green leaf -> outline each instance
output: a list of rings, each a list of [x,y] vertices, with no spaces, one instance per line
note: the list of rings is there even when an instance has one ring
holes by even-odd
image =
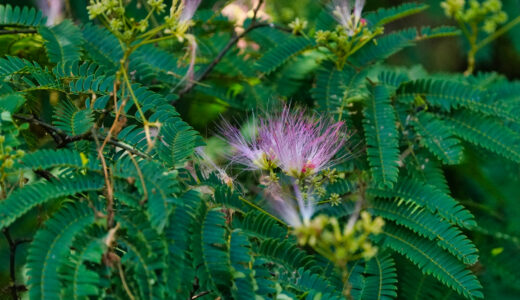
[[[365,83],[367,72],[366,70],[356,71],[354,68],[348,67],[342,70],[338,70],[334,64],[330,62],[326,62],[318,71],[316,77],[316,85],[311,91],[313,99],[316,100],[321,110],[334,114],[344,113],[341,110],[346,108],[346,100],[358,97],[365,91]]]
[[[287,235],[287,230],[278,223],[277,221],[265,214],[252,209],[251,211],[244,216],[243,220],[238,220],[238,218],[234,218],[235,227],[239,228],[246,234],[251,237],[262,239],[276,238],[281,239],[285,238]]]
[[[77,235],[72,243],[74,249],[69,256],[63,263],[59,271],[59,275],[60,279],[63,283],[64,297],[68,299],[76,299],[88,296],[97,296],[101,294],[102,286],[101,282],[100,269],[94,269],[93,266],[99,266],[102,261],[102,256],[105,251],[106,246],[104,240],[107,234],[106,229],[98,225],[93,225]]]
[[[384,255],[382,256],[378,255],[366,262],[364,273],[364,284],[360,300],[370,299],[369,300],[375,299],[379,300],[388,299],[393,299],[397,297],[397,277],[394,259],[388,255]]]
[[[18,6],[14,6],[14,9],[11,5],[7,4],[8,5],[0,5],[0,25],[17,26],[30,26],[30,27],[42,25],[45,23],[45,18],[42,17],[42,12],[34,8],[30,8],[25,5],[22,9]]]
[[[289,37],[276,46],[272,48],[263,55],[256,63],[257,68],[260,72],[268,74],[275,70],[290,59],[306,49],[315,45],[314,40],[306,38],[300,37]]]
[[[388,89],[384,86],[379,85],[372,89],[372,96],[367,99],[367,104],[364,113],[364,119],[363,126],[365,133],[367,145],[367,152],[371,173],[374,178],[377,185],[392,187],[397,180],[398,176],[398,162],[399,158],[398,139],[398,132],[396,126],[396,118],[394,109],[390,102],[390,97]]]
[[[508,159],[516,162],[520,162],[520,135],[502,124],[497,119],[476,114],[465,111],[457,111],[452,116],[446,117],[446,122],[450,125],[453,132],[461,138],[473,144],[484,148],[500,155]]]
[[[10,94],[2,96],[0,96],[0,112],[2,112],[6,111],[12,114],[13,114],[24,104],[26,100],[24,96],[23,95],[18,93],[13,93],[15,94]]]
[[[484,298],[481,291],[482,287],[476,276],[461,263],[452,256],[445,252],[432,241],[417,236],[405,229],[391,224],[386,224],[384,232],[375,238],[382,243],[384,248],[390,248],[399,253],[405,256],[414,263],[426,274],[431,274],[441,282],[469,299],[480,298]]]
[[[364,67],[368,65],[385,59],[396,53],[406,47],[412,46],[416,40],[417,32],[415,28],[411,28],[400,31],[391,33],[375,39],[376,43],[370,43],[366,45],[350,57],[353,62],[356,66]]]
[[[59,149],[55,150],[47,149],[42,149],[25,155],[22,159],[22,166],[32,169],[49,169],[57,167],[64,167],[78,169],[87,168],[85,169],[96,171],[101,169],[100,162],[97,157],[88,156],[88,162],[85,164],[79,152],[69,149]]]
[[[425,112],[421,112],[417,115],[417,119],[413,120],[412,124],[414,128],[420,136],[421,144],[438,158],[447,164],[457,164],[462,160],[463,154],[463,148],[458,139],[454,137],[451,128],[445,124],[442,120],[438,119],[435,115]]]
[[[251,245],[246,236],[240,230],[236,230],[231,233],[230,242],[230,255],[231,265],[234,271],[232,275],[233,279],[232,294],[234,299],[242,299],[247,300],[255,298],[255,290],[256,284],[252,267],[254,261],[252,254]]]
[[[61,290],[65,287],[59,277],[58,268],[65,260],[70,251],[69,247],[71,246],[75,236],[86,227],[94,222],[94,211],[84,204],[66,205],[55,214],[45,223],[45,227],[37,232],[33,241],[30,246],[27,259],[29,294],[30,300],[41,299],[60,299]]]
[[[474,216],[459,203],[455,200],[435,187],[424,182],[417,181],[416,179],[401,179],[398,183],[392,190],[387,190],[379,188],[370,188],[368,192],[379,197],[388,198],[393,198],[395,197],[403,199],[405,201],[410,201],[422,207],[426,207],[431,213],[437,213],[445,219],[462,227],[467,228],[471,228],[477,224],[474,220]]]
[[[89,131],[92,127],[94,123],[94,118],[93,113],[91,109],[85,109],[81,110],[76,107],[73,103],[67,100],[64,100],[59,103],[53,115],[53,124],[60,129],[70,136],[75,136],[80,135]]]
[[[209,279],[217,290],[217,293],[224,296],[229,297],[232,284],[232,280],[233,276],[231,272],[231,265],[228,240],[227,239],[227,231],[225,223],[226,219],[220,208],[217,209],[209,210],[204,218],[200,233],[201,235],[201,241],[202,259],[205,267],[208,273]]]
[[[166,290],[166,279],[165,272],[166,266],[167,247],[166,240],[154,230],[146,217],[142,212],[133,210],[118,211],[116,215],[116,220],[121,223],[122,227],[127,229],[127,234],[118,237],[117,242],[125,251],[121,260],[126,272],[133,274],[132,278],[137,285],[140,297],[140,299],[164,299]]]
[[[37,29],[43,38],[50,62],[64,64],[68,61],[76,61],[80,58],[83,41],[83,37],[78,27],[76,27],[70,20],[66,20],[56,26],[50,27],[41,26]]]
[[[100,27],[89,23],[84,26],[82,32],[84,39],[84,48],[86,55],[92,59],[96,63],[106,69],[108,73],[115,73],[119,67],[119,63],[123,56],[123,51],[117,38],[105,28]]]
[[[165,229],[165,233],[168,243],[168,248],[169,254],[167,259],[169,267],[168,270],[168,287],[172,296],[179,297],[185,296],[188,298],[192,290],[192,280],[195,275],[194,267],[192,263],[194,254],[190,247],[192,247],[195,223],[198,222],[198,218],[197,210],[201,204],[201,194],[194,190],[190,190],[180,198],[181,204],[176,207],[170,217],[169,225]]]
[[[475,264],[478,260],[478,252],[475,246],[458,228],[443,220],[428,211],[413,204],[400,203],[399,201],[379,200],[373,201],[373,210],[374,214],[395,222],[400,225],[402,225],[424,237],[437,242],[437,245],[448,251],[466,264]]]
[[[180,192],[179,185],[175,172],[168,172],[162,165],[155,161],[141,160],[135,162],[127,156],[123,156],[117,161],[113,171],[116,176],[123,178],[132,178],[135,180],[134,184],[139,192],[138,194],[141,198],[141,202],[147,202],[147,209],[152,226],[161,233],[168,222],[168,216],[172,209],[175,201],[175,194]]]
[[[317,266],[313,259],[302,250],[297,247],[296,244],[289,241],[271,238],[272,239],[267,239],[261,242],[260,247],[255,251],[260,255],[283,266],[288,273],[301,268],[313,270]]]
[[[195,147],[200,146],[200,137],[197,131],[196,131],[189,125],[179,118],[177,118],[165,124],[161,129],[161,134],[163,142],[167,144],[165,145],[161,143],[158,150],[160,158],[166,162],[171,166],[182,166],[194,152]]]
[[[374,12],[370,12],[363,16],[366,19],[368,24],[372,26],[380,26],[391,22],[420,12],[428,8],[429,6],[421,3],[409,2],[410,3],[405,3],[398,6],[387,8],[381,8]]]
[[[92,175],[87,176],[78,176],[74,178],[61,178],[57,180],[41,182],[27,185],[22,188],[17,190],[4,200],[0,202],[0,229],[8,226],[25,213],[35,206],[52,200],[74,195],[81,192],[94,191],[102,189],[104,185],[103,177]]]

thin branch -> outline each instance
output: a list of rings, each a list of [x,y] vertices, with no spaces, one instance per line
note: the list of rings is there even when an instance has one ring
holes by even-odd
[[[13,117],[20,120],[26,121],[34,125],[36,125],[41,127],[46,130],[45,131],[51,135],[54,140],[58,145],[62,143],[63,143],[63,137],[67,136],[67,134],[60,129],[40,120],[37,118],[31,115],[27,116],[28,115],[14,114]]]
[[[346,230],[348,233],[354,227],[359,217],[361,211],[366,201],[366,194],[365,196],[366,188],[366,184],[362,181],[359,186],[359,196],[360,196],[355,205],[354,211],[347,221]]]
[[[15,261],[16,249],[17,245],[12,239],[9,232],[9,228],[5,228],[1,231],[3,231],[4,235],[6,238],[9,246],[10,258],[10,262],[9,266],[10,274],[11,288],[10,286],[12,298],[13,300],[17,300],[19,299],[16,285],[16,274]]]
[[[62,130],[39,119],[31,115],[32,116],[23,115],[19,114],[15,114],[13,117],[20,120],[26,121],[32,124],[42,127],[45,131],[51,135],[56,143],[58,148],[61,148],[65,146],[70,143],[82,140],[94,141],[94,139],[91,132],[87,132],[83,134],[74,136],[70,136]],[[110,138],[112,139],[107,140],[107,143],[124,150],[132,154],[145,158],[149,158],[149,155],[131,147],[119,141],[114,138]],[[106,137],[100,136],[101,139]]]
[[[192,300],[195,299],[199,298],[212,292],[210,291],[205,291],[200,293],[196,295],[195,295],[192,297],[191,298]]]
[[[242,38],[250,32],[255,29],[263,27],[274,27],[275,25],[268,23],[262,22],[258,22],[257,18],[259,10],[264,1],[263,0],[259,0],[257,5],[253,11],[253,15],[252,19],[250,23],[243,32],[238,35],[234,34],[225,46],[221,50],[211,63],[200,73],[196,80],[194,80],[182,90],[178,94],[179,97],[189,92],[194,87],[194,83],[199,82],[206,78],[209,74],[223,58],[232,47]]]
[[[37,30],[33,29],[16,29],[14,30],[0,30],[0,35],[18,34],[25,33],[32,34],[37,33]]]
[[[120,277],[123,287],[127,294],[129,298],[129,299],[134,300],[135,298],[131,292],[130,288],[129,288],[125,279],[124,270],[123,272],[122,264],[120,263],[118,263],[118,269]]]
[[[112,229],[114,216],[113,201],[113,191],[111,183],[107,164],[103,154],[103,150],[100,145],[99,140],[95,132],[95,128],[92,128],[91,132],[96,144],[99,158],[102,164],[103,174],[104,174],[105,182],[107,193],[106,197],[107,199],[107,227]]]

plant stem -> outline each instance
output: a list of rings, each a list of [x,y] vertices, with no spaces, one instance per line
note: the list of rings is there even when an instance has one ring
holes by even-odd
[[[120,263],[118,263],[118,269],[120,277],[123,287],[127,294],[129,298],[129,299],[134,300],[135,298],[131,292],[129,288],[125,279],[124,270],[123,272],[122,264]]]
[[[88,140],[93,141],[94,139],[91,132],[88,132],[84,134],[74,136],[70,136],[65,133],[60,129],[40,120],[34,116],[30,116],[18,114],[14,114],[13,117],[20,120],[26,121],[30,123],[41,127],[54,138],[55,141],[59,148],[60,148],[72,142],[83,140]],[[107,141],[107,143],[124,150],[131,154],[139,156],[145,158],[149,158],[149,155],[141,152],[113,138],[112,138]],[[106,137],[100,136],[101,139]]]
[[[0,30],[0,35],[17,34],[25,33],[29,34],[33,34],[38,32],[34,29],[16,29],[14,30]]]
[[[477,43],[478,29],[475,23],[470,24],[471,30],[471,35],[465,28],[464,24],[460,24],[460,28],[461,27],[470,44],[470,49],[468,53],[468,66],[463,75],[468,76],[473,73],[475,66],[475,57],[477,52],[484,47],[502,35],[506,33],[510,30],[515,26],[520,23],[520,16],[517,17],[496,31],[492,34],[483,39]]]
[[[477,51],[491,42],[497,38],[504,34],[515,26],[520,23],[520,16],[517,16],[517,17],[496,31],[492,34],[482,40],[476,45],[476,49]]]
[[[242,33],[238,35],[234,35],[222,49],[214,59],[200,74],[197,79],[187,85],[183,90],[179,91],[178,96],[180,97],[185,94],[189,92],[194,86],[194,82],[198,82],[206,78],[209,74],[222,59],[225,55],[231,48],[234,45],[243,37],[253,30],[257,28],[271,26],[267,23],[261,23],[257,22],[257,15],[260,8],[263,3],[263,0],[259,0],[258,5],[254,8],[253,13],[252,21],[245,29]]]
[[[464,73],[465,76],[468,76],[472,74],[474,70],[475,66],[475,57],[476,53],[478,50],[476,47],[477,38],[478,34],[478,28],[476,23],[471,23],[470,25],[471,29],[471,33],[468,37],[468,41],[470,45],[470,49],[468,53],[467,68],[465,72]]]
[[[283,221],[266,211],[257,205],[253,203],[241,196],[239,196],[239,199],[245,203],[251,206],[261,212],[265,214],[275,220],[281,224],[285,226],[288,226]]]
[[[1,231],[3,231],[5,237],[6,237],[9,247],[10,257],[9,262],[10,260],[9,268],[10,272],[11,290],[11,295],[13,300],[17,300],[19,299],[17,291],[16,280],[16,274],[15,261],[16,249],[17,245],[16,244],[12,239],[9,232],[9,228],[5,228]]]

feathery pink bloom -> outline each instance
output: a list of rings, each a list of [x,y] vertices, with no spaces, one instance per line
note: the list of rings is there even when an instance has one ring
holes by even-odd
[[[48,26],[56,24],[63,19],[64,15],[64,0],[38,0],[37,4],[39,9],[42,10],[43,15],[47,18],[46,25]]]
[[[233,162],[241,164],[252,170],[259,169],[268,170],[278,166],[285,173],[293,177],[298,178],[315,174],[335,164],[334,156],[346,142],[344,122],[330,122],[316,116],[307,117],[303,110],[290,111],[290,107],[285,106],[281,113],[265,118],[261,118],[259,128],[254,127],[257,135],[248,142],[237,128],[224,121],[221,131],[236,153],[230,157]]]
[[[361,19],[362,10],[365,4],[365,0],[355,0],[354,6],[352,11],[351,0],[335,0],[333,6],[334,9],[333,14],[337,22],[341,25],[346,29],[349,36],[353,36],[358,30],[358,26],[360,22],[363,27],[366,23],[365,19]]]
[[[312,193],[308,193],[306,197],[303,196],[298,186],[295,182],[292,186],[294,193],[294,197],[283,192],[278,184],[273,184],[268,187],[265,192],[266,199],[270,200],[270,204],[276,212],[277,215],[281,218],[289,225],[294,228],[300,227],[309,223],[315,211],[315,200],[312,196]]]
[[[234,183],[233,184],[234,179],[228,175],[226,171],[222,168],[217,165],[210,156],[206,153],[205,148],[208,146],[200,146],[195,148],[195,152],[200,159],[201,174],[204,179],[208,179],[211,173],[215,173],[218,178],[229,187],[233,187]]]
[[[192,19],[197,9],[201,2],[201,0],[183,0],[183,9],[180,17],[179,20],[181,23],[189,21]]]
[[[261,143],[261,148],[273,158],[275,164],[279,167],[287,174],[296,178],[317,173],[324,169],[330,167],[335,163],[334,156],[347,141],[342,132],[345,130],[343,122],[337,122],[333,123],[317,117],[316,116],[306,117],[302,110],[291,113],[289,107],[285,107],[279,115],[261,121],[259,136]]]
[[[262,147],[262,145],[256,137],[257,130],[256,127],[256,123],[254,123],[253,127],[254,134],[250,139],[246,139],[239,129],[232,125],[227,121],[223,121],[219,131],[220,131],[223,136],[234,150],[233,154],[228,156],[233,163],[241,164],[250,170],[259,170],[257,169],[267,170],[271,167],[269,158],[268,158],[267,154]]]

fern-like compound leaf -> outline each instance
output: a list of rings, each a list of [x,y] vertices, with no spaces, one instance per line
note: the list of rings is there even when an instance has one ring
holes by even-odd
[[[436,241],[439,246],[447,250],[463,262],[470,265],[476,263],[478,259],[477,249],[473,243],[458,228],[443,220],[424,209],[419,208],[414,204],[399,203],[399,201],[390,201],[386,200],[375,200],[373,209],[374,214],[378,215],[402,225],[415,232],[433,241]]]
[[[233,269],[232,276],[233,285],[231,291],[234,299],[241,300],[254,299],[255,295],[256,284],[252,267],[254,260],[252,253],[251,245],[246,235],[239,230],[236,230],[231,233],[230,240],[230,257],[231,265]]]
[[[379,300],[388,299],[395,299],[397,296],[397,276],[395,263],[392,257],[388,255],[378,255],[366,262],[364,273],[364,284],[361,295],[361,300],[375,299]]]
[[[516,162],[520,162],[520,134],[510,129],[502,124],[496,119],[465,111],[458,111],[451,116],[446,118],[446,122],[450,125],[454,133],[461,138],[475,145],[479,146],[496,153],[506,158]]]
[[[42,12],[34,8],[30,8],[25,6],[22,9],[18,6],[13,7],[9,4],[5,5],[0,5],[0,25],[11,26],[22,26],[33,27],[45,24],[45,19],[42,15]]]
[[[35,206],[51,200],[74,195],[81,192],[93,191],[100,190],[104,185],[103,178],[92,174],[87,177],[83,176],[78,176],[74,178],[62,178],[48,182],[40,182],[28,185],[14,192],[6,199],[0,202],[0,228],[4,228],[8,226],[22,215]]]
[[[61,102],[56,109],[53,120],[53,124],[60,129],[70,136],[77,136],[85,133],[90,130],[94,123],[94,118],[91,109],[78,109],[71,101],[66,100]]]
[[[364,119],[363,126],[367,142],[367,152],[371,173],[375,180],[376,184],[392,188],[398,177],[398,162],[399,158],[398,139],[398,132],[396,126],[396,118],[393,106],[391,105],[389,91],[385,86],[380,85],[373,88],[371,97],[367,100],[367,104],[364,113]]]
[[[43,37],[48,56],[50,61],[57,64],[64,64],[69,61],[76,61],[80,58],[83,41],[83,36],[78,28],[70,20],[66,20],[56,26],[50,27],[40,26],[38,30],[42,37]]]
[[[447,164],[457,164],[462,160],[463,154],[463,148],[459,140],[453,136],[452,129],[434,115],[426,112],[422,112],[417,115],[417,119],[412,122],[412,125],[421,138],[420,140],[423,146],[431,152],[440,160]]]
[[[66,262],[66,257],[70,252],[69,247],[71,246],[75,236],[88,226],[94,222],[94,212],[86,204],[82,204],[66,205],[61,209],[46,223],[44,228],[38,231],[29,249],[28,260],[28,272],[29,296],[31,300],[40,299],[60,299],[61,289],[64,288],[63,283],[60,279],[58,271],[61,264]]]
[[[102,256],[106,250],[106,246],[104,242],[107,232],[104,228],[98,225],[93,225],[78,233],[73,241],[74,249],[65,260],[59,270],[59,277],[63,284],[64,297],[68,299],[80,299],[87,296],[96,296],[101,294],[102,290],[100,271],[99,266],[102,260]]]
[[[374,12],[367,13],[364,17],[367,21],[367,23],[373,26],[379,26],[384,25],[391,22],[420,12],[428,8],[428,5],[421,3],[410,2],[398,6],[387,8],[381,8]]]
[[[307,38],[299,37],[289,37],[278,45],[274,47],[264,54],[256,63],[258,71],[269,74],[270,73],[279,67],[291,58],[295,56],[307,48],[311,47],[316,43],[312,40]]]
[[[476,276],[460,262],[452,256],[445,252],[432,241],[422,238],[403,228],[390,224],[386,224],[384,232],[375,239],[382,240],[383,247],[392,249],[397,252],[405,256],[419,267],[423,273],[432,275],[445,285],[451,288],[468,299],[483,298],[483,295],[481,291],[482,287]]]
[[[476,225],[473,215],[454,199],[452,198],[435,187],[426,183],[418,181],[414,179],[403,179],[391,190],[387,190],[379,188],[373,188],[369,189],[369,193],[373,194],[379,197],[386,198],[399,198],[405,201],[410,201],[422,207],[426,207],[431,213],[437,213],[445,219],[464,228],[470,228]]]

